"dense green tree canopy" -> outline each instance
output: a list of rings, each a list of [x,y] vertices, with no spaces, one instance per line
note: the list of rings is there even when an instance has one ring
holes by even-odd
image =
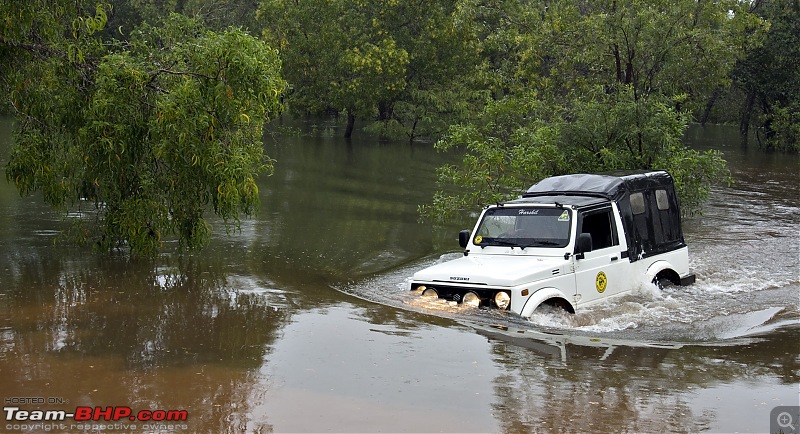
[[[745,97],[740,124],[745,141],[751,122],[759,127],[759,137],[767,148],[797,152],[800,151],[800,65],[796,59],[800,59],[800,0],[763,0],[755,3],[754,11],[769,21],[770,27],[765,36],[763,45],[758,46],[749,51],[746,58],[739,61],[733,71],[733,77],[737,85],[745,91]]]
[[[283,74],[291,85],[286,104],[295,112],[316,114],[328,112],[346,113],[349,118],[345,136],[351,135],[355,119],[378,120],[379,124],[372,129],[384,135],[402,135],[412,138],[421,130],[425,133],[445,130],[444,122],[469,110],[466,106],[474,93],[466,93],[464,83],[472,78],[479,60],[472,17],[463,13],[456,0],[439,0],[424,2],[413,0],[376,1],[372,0],[261,0],[258,15],[268,41],[280,49],[284,67]]]
[[[200,20],[209,28],[213,30],[223,30],[231,26],[241,28],[249,32],[256,32],[255,11],[256,0],[113,0],[113,8],[109,13],[108,25],[106,29],[110,34],[125,35],[134,28],[144,23],[152,24],[161,21],[171,13],[177,13]]]
[[[538,4],[518,3],[512,6],[500,1],[498,11],[488,13],[483,5],[479,12],[494,18],[482,39],[492,62],[486,67],[487,84],[494,96],[478,121],[453,126],[437,146],[443,149],[460,148],[467,150],[462,165],[445,166],[440,172],[440,185],[457,187],[455,194],[440,191],[424,212],[441,219],[457,211],[515,196],[520,190],[543,177],[571,172],[593,172],[621,169],[665,169],[674,173],[685,210],[696,210],[708,192],[711,182],[727,180],[725,164],[718,153],[699,153],[683,146],[680,141],[693,108],[702,105],[709,94],[727,81],[727,73],[746,48],[746,33],[756,31],[762,23],[734,1],[698,2],[691,0],[620,0],[577,2],[564,0]]]
[[[85,15],[86,10],[69,8],[82,3],[65,1],[38,8],[16,3],[2,3],[3,26],[0,30],[0,64],[13,64],[3,71],[2,87],[16,118],[13,149],[5,173],[23,195],[41,191],[46,202],[61,210],[83,212],[78,234],[105,250],[126,245],[135,255],[150,255],[160,250],[166,239],[177,238],[183,247],[203,246],[211,231],[203,216],[210,206],[230,230],[238,225],[240,213],[251,214],[259,203],[255,177],[271,169],[271,160],[264,155],[261,141],[263,123],[280,111],[279,99],[286,85],[279,75],[280,63],[276,51],[237,28],[213,33],[197,21],[175,14],[158,26],[145,25],[130,33],[126,42],[96,37],[106,22],[108,7],[99,3],[93,15]]]
[[[405,70],[408,63],[408,53],[397,45],[393,37],[375,28],[366,14],[362,13],[364,4],[343,0],[320,1],[266,0],[261,2],[259,15],[268,27],[266,32],[268,39],[281,49],[285,67],[283,72],[292,85],[290,106],[313,113],[329,110],[345,112],[349,119],[347,136],[351,134],[356,116],[367,116],[380,100],[394,97],[404,86]]]

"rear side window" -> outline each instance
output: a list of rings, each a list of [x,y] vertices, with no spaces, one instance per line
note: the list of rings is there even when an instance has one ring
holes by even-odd
[[[644,196],[642,192],[637,192],[630,195],[631,210],[634,215],[643,214],[645,211],[645,201]]]
[[[656,196],[657,208],[662,211],[669,209],[669,205],[668,196],[666,190],[656,190]]]

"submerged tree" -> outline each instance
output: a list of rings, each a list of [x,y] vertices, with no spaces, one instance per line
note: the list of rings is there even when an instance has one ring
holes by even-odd
[[[322,1],[300,0],[260,0],[258,15],[265,28],[264,33],[267,40],[280,49],[284,67],[283,74],[292,88],[287,94],[287,107],[294,112],[316,114],[333,112],[347,115],[346,138],[352,134],[356,120],[379,121],[371,126],[371,130],[383,135],[413,138],[421,133],[442,132],[450,119],[468,111],[467,103],[476,93],[468,93],[465,83],[472,78],[479,61],[472,16],[463,14],[458,0],[440,0],[424,2],[414,0],[377,1],[373,0],[330,0]]]
[[[127,41],[100,40],[95,34],[106,24],[108,5],[98,4],[93,15],[87,16],[80,2],[63,1],[43,10],[23,3],[2,4],[3,25],[0,29],[0,57],[3,61],[2,90],[16,118],[12,151],[5,175],[24,196],[41,190],[45,202],[62,211],[91,211],[97,221],[81,220],[79,235],[104,250],[127,246],[134,255],[152,255],[160,250],[165,240],[176,237],[184,248],[202,247],[209,239],[210,229],[203,216],[210,206],[229,229],[238,227],[240,213],[248,216],[258,207],[257,175],[270,170],[272,161],[264,155],[261,141],[263,123],[280,111],[279,98],[286,86],[279,75],[278,52],[236,28],[214,33],[194,20],[174,14],[159,27],[144,26],[131,33]]]
[[[290,108],[296,111],[312,113],[331,111],[345,113],[347,117],[346,138],[352,134],[356,118],[368,116],[380,100],[392,98],[404,87],[405,68],[408,62],[408,53],[398,46],[391,35],[376,30],[362,10],[366,2],[352,2],[343,0],[319,1],[262,0],[259,11],[259,18],[265,23],[267,39],[281,50],[285,76],[291,85],[291,90],[288,94]]]
[[[487,72],[487,84],[495,98],[486,106],[480,121],[457,125],[436,145],[441,149],[462,148],[467,152],[461,164],[442,167],[439,173],[440,186],[456,185],[462,193],[437,192],[432,205],[422,207],[423,214],[443,219],[457,211],[508,198],[543,177],[573,172],[593,172],[622,169],[666,169],[672,172],[685,210],[696,211],[714,182],[728,179],[725,162],[717,152],[699,153],[680,144],[692,110],[702,105],[710,94],[727,79],[727,73],[744,52],[747,32],[760,29],[760,20],[753,18],[738,1],[698,2],[691,0],[611,0],[595,2],[554,1],[540,4],[498,2],[493,31],[487,32],[483,45],[493,54]]]
[[[759,138],[767,149],[775,149],[792,152],[800,152],[800,68],[797,61],[800,56],[800,0],[763,0],[754,2],[754,11],[769,21],[770,26],[762,45],[748,52],[747,57],[739,61],[733,71],[734,84],[743,90],[745,95],[739,123],[743,143],[747,143],[751,124],[758,126]]]

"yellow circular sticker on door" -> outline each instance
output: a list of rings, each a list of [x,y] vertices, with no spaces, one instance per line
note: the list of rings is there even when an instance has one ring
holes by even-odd
[[[599,293],[603,293],[605,290],[607,286],[607,277],[603,271],[599,271],[596,277],[596,288]]]

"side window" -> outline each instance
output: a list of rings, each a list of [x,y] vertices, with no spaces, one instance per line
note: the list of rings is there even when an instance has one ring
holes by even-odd
[[[669,209],[669,203],[667,194],[666,190],[656,190],[656,198],[657,206],[658,210],[664,211]]]
[[[591,234],[593,250],[610,247],[614,245],[619,245],[614,228],[611,209],[606,209],[602,210],[587,212],[583,216],[581,233],[582,232]]]
[[[645,203],[644,196],[642,192],[637,192],[630,195],[631,210],[634,215],[643,214],[645,211]]]

